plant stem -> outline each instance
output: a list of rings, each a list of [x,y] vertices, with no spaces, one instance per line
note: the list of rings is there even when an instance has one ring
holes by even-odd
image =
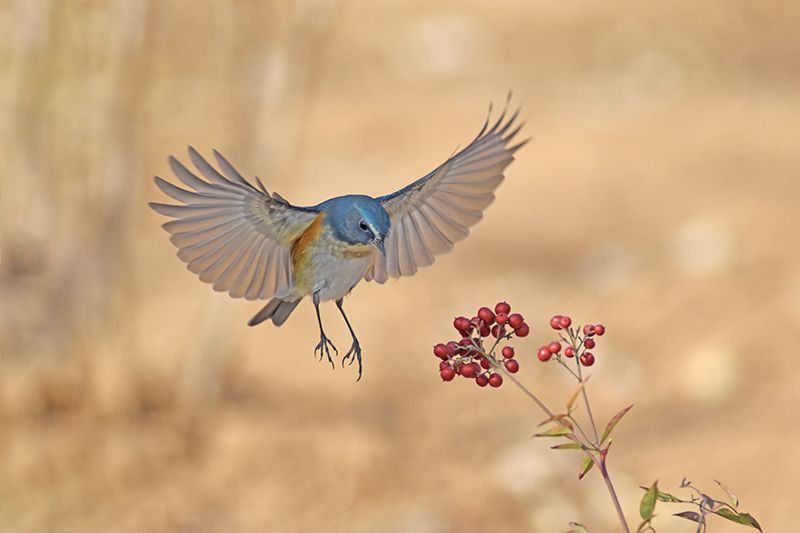
[[[508,378],[517,385],[519,389],[535,402],[539,408],[543,411],[550,417],[554,416],[552,412],[534,395],[523,385],[510,373],[501,365],[498,365],[497,368]]]
[[[595,443],[599,447],[601,444],[599,440],[596,427],[588,399],[588,397],[585,386],[581,391],[587,411],[588,416],[592,429],[594,435]],[[579,381],[583,381],[581,367],[580,362],[576,355],[576,361],[578,372]]]
[[[601,458],[599,466],[617,512],[624,533],[630,533],[628,525],[620,504],[615,491],[606,467],[605,459]]]

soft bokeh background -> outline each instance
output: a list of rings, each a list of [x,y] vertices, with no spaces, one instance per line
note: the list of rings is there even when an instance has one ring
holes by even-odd
[[[561,405],[572,385],[557,366],[537,363],[535,349],[555,337],[547,322],[556,313],[606,325],[589,389],[599,420],[634,402],[635,406],[618,428],[609,464],[630,521],[636,523],[641,484],[674,491],[683,476],[722,498],[712,479],[725,481],[769,532],[796,528],[797,442],[800,432],[800,253],[800,3],[787,1],[630,2],[289,0],[266,2],[119,0],[5,0],[0,3],[0,166],[2,201],[0,432],[0,530],[11,532],[560,532],[574,519],[598,532],[618,531],[609,498],[596,472],[577,483],[579,453],[549,451],[549,443],[530,439],[541,416],[512,385],[486,391],[465,380],[442,384],[430,347],[452,337],[451,318],[506,299],[532,323],[531,335],[518,344],[522,380],[554,406]],[[184,268],[147,201],[164,201],[151,176],[172,177],[165,159],[171,153],[185,161],[187,143],[208,155],[216,147],[243,173],[302,206],[349,192],[384,195],[427,173],[480,130],[489,102],[502,104],[510,88],[528,120],[523,134],[533,138],[509,168],[496,200],[468,240],[411,279],[358,286],[346,304],[365,351],[364,376],[313,360],[317,331],[312,306],[305,302],[283,328],[244,325],[260,306],[213,292]],[[322,310],[328,332],[341,349],[350,343],[334,305]],[[662,533],[694,531],[664,507],[656,524]],[[712,532],[741,531],[718,518]]]

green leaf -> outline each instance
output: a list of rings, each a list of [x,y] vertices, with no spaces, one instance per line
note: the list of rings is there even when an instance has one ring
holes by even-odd
[[[618,413],[611,419],[607,425],[605,430],[599,443],[603,443],[621,419],[633,406],[633,404]]]
[[[568,399],[566,404],[568,412],[572,412],[575,403],[579,395],[584,388],[586,384],[591,376],[588,376],[580,382],[578,384],[573,390],[570,395]]]
[[[730,502],[734,508],[738,507],[738,497],[734,494],[732,490],[718,480],[714,480],[726,493]]]
[[[670,494],[661,492],[659,490],[657,497],[658,500],[666,502],[670,502],[687,503],[682,500]]]
[[[581,465],[581,469],[579,475],[579,480],[583,478],[594,465],[594,462],[592,458],[586,455],[583,460]]]
[[[557,426],[538,434],[537,434],[532,437],[542,437],[540,436],[549,437],[556,437],[570,435],[572,434],[572,431],[568,428],[560,426]]]
[[[714,513],[736,523],[755,528],[762,532],[762,530],[757,520],[747,513],[737,513],[727,508],[721,508]]]
[[[574,522],[570,522],[570,524],[569,524],[572,529],[566,533],[589,533],[589,530],[584,526],[578,523]]]
[[[657,480],[646,492],[640,503],[640,515],[643,520],[649,520],[653,515],[656,502],[656,498],[658,494]]]
[[[672,516],[680,517],[698,523],[701,521],[701,517],[699,513],[691,511],[684,511],[686,512],[677,513]]]
[[[580,445],[576,443],[569,443],[565,444],[562,444],[550,447],[552,448],[550,449],[581,449]]]

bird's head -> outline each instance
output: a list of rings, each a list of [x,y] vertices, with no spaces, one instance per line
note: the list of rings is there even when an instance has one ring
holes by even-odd
[[[381,252],[385,254],[384,241],[388,235],[391,225],[389,215],[378,200],[362,195],[349,195],[328,200],[319,206],[327,213],[325,221],[331,228],[336,238],[350,245],[363,244],[363,245],[374,244]]]

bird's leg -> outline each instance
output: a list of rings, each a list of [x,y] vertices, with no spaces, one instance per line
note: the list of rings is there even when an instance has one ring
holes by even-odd
[[[344,365],[345,360],[350,359],[350,364],[357,359],[359,366],[359,373],[357,381],[360,380],[362,373],[362,365],[361,350],[359,342],[343,309],[343,297],[336,301],[336,304],[342,315],[351,334],[353,341],[350,349],[342,360],[342,365]]]
[[[316,347],[314,353],[316,357],[318,351],[320,360],[322,360],[323,352],[327,357],[328,361],[335,367],[330,355],[329,346],[333,349],[337,356],[338,355],[338,351],[331,341],[327,337],[325,334],[322,326],[319,308],[319,298],[317,294],[313,294],[313,302],[315,306],[320,332],[320,341]]]

